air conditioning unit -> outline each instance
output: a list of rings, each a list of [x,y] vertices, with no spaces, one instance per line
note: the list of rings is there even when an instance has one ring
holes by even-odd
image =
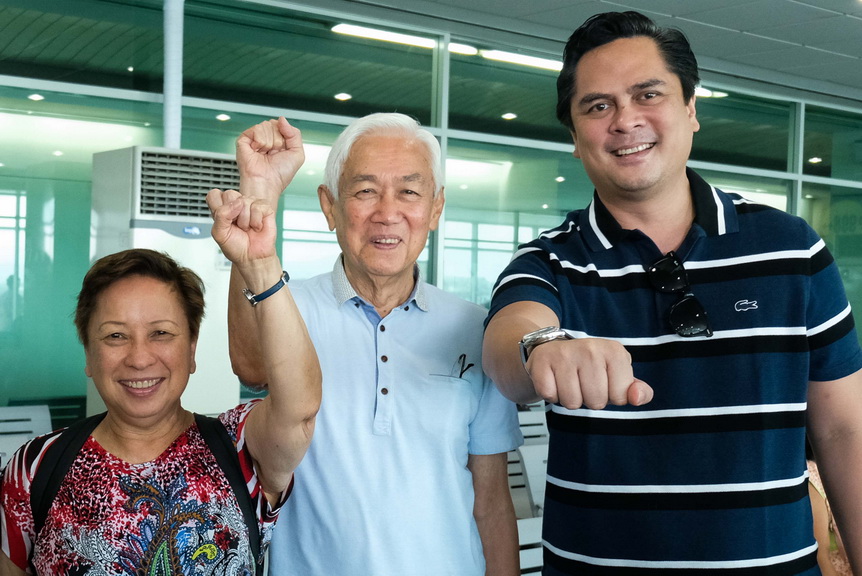
[[[215,415],[239,403],[240,385],[231,368],[228,355],[227,304],[230,265],[211,236],[211,219],[205,196],[211,188],[238,189],[239,175],[234,156],[230,155],[149,147],[131,147],[94,154],[92,179],[91,254],[94,260],[108,254],[130,248],[146,248],[166,252],[181,264],[194,270],[205,282],[206,314],[202,324],[196,352],[196,369],[183,396],[183,407],[198,413]],[[88,390],[88,414],[105,409],[91,381]]]

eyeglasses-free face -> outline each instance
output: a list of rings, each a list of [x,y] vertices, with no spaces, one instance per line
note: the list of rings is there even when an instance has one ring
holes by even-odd
[[[654,289],[664,293],[673,293],[681,295],[678,301],[669,308],[668,319],[673,330],[680,336],[689,337],[704,335],[708,337],[712,336],[707,314],[703,306],[692,293],[686,272],[682,262],[672,250],[653,263],[647,270],[648,278]]]

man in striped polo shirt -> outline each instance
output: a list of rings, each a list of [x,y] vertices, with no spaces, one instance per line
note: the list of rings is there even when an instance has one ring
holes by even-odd
[[[546,399],[550,440],[544,523],[545,574],[648,575],[707,573],[711,575],[818,575],[804,452],[805,434],[810,436],[849,556],[857,571],[862,568],[862,353],[837,267],[823,241],[803,220],[713,188],[686,165],[698,124],[693,91],[698,81],[697,62],[682,32],[659,28],[641,13],[605,13],[589,19],[569,38],[558,83],[558,118],[571,131],[576,152],[596,189],[591,204],[519,249],[495,285],[484,342],[484,368],[508,398],[520,403]]]

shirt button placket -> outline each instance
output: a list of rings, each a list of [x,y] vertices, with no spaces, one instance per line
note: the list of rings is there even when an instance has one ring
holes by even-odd
[[[387,385],[390,379],[389,375],[391,371],[388,368],[389,356],[386,354],[380,354],[378,363],[377,392],[376,408],[374,422],[374,430],[375,434],[384,435],[390,434],[391,430],[392,403],[391,396],[391,385]],[[386,325],[381,322],[378,326],[377,335],[377,351],[386,351],[388,339],[386,334]]]

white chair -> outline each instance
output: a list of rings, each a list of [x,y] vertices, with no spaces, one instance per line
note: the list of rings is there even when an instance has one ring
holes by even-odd
[[[525,486],[529,500],[532,516],[541,516],[543,512],[545,494],[548,451],[548,444],[540,444],[522,445],[517,449],[522,465]]]
[[[31,405],[28,406],[0,407],[0,468],[2,468],[15,451],[28,440],[34,437],[52,431],[50,411],[47,405]]]
[[[542,406],[524,410],[518,411],[518,415],[520,428],[525,440],[525,445],[544,443],[548,443],[548,430],[546,420],[546,412]]]
[[[529,493],[529,488],[519,450],[514,450],[508,453],[508,466],[509,486],[516,512],[518,518],[534,516],[538,513],[533,498]],[[547,444],[549,440],[544,403],[539,403],[526,406],[527,410],[522,409],[518,411],[519,425],[524,438],[525,445]]]
[[[534,576],[540,575],[543,564],[543,553],[541,533],[542,527],[542,519],[539,517],[523,518],[517,520],[519,540],[519,552],[521,575]]]

